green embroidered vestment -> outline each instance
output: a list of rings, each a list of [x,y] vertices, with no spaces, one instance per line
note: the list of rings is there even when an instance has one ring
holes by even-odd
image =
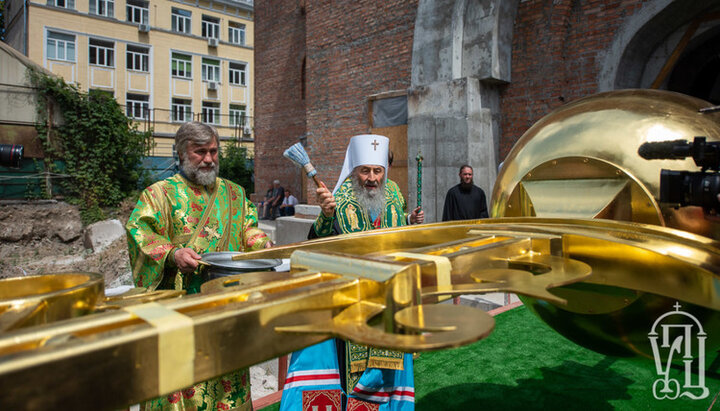
[[[170,264],[169,255],[177,248],[191,247],[199,254],[218,251],[252,251],[264,248],[269,238],[257,227],[257,213],[255,207],[246,197],[242,187],[227,180],[217,179],[215,184],[209,188],[192,183],[179,174],[156,183],[144,190],[126,226],[131,266],[135,285],[149,290],[183,288],[190,294],[199,292],[202,280],[196,272],[190,275],[179,275],[179,270]],[[251,409],[249,375],[247,367],[195,385],[186,389],[153,399],[142,405],[144,410],[184,410]]]

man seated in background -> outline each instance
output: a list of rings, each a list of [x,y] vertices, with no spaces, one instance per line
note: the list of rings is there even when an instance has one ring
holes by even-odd
[[[267,206],[265,207],[265,211],[263,219],[267,219],[274,220],[277,216],[279,207],[283,201],[284,195],[284,188],[280,185],[280,181],[276,179],[273,182],[272,196],[271,199],[267,201]]]
[[[267,191],[265,196],[263,200],[258,203],[258,213],[261,219],[264,219],[267,214],[268,210],[272,197],[273,189],[272,184]]]
[[[280,216],[293,216],[295,213],[295,207],[298,203],[297,198],[291,194],[291,190],[286,188],[284,198],[282,203],[279,207]]]

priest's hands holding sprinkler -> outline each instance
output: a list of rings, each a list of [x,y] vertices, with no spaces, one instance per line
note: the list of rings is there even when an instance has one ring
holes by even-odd
[[[322,181],[321,181],[319,186],[316,190],[316,198],[321,208],[322,213],[326,217],[332,217],[335,211],[336,205],[335,199],[333,195]]]

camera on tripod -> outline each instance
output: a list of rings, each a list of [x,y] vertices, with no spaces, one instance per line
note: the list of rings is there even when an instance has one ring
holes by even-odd
[[[662,169],[660,181],[660,202],[679,204],[681,206],[693,205],[702,207],[705,212],[711,214],[720,214],[720,202],[717,197],[720,191],[720,142],[706,142],[706,137],[695,137],[692,144],[685,140],[679,140],[643,143],[638,150],[638,154],[645,159],[674,159],[681,160],[691,156],[697,166],[701,168],[700,172],[680,171]]]

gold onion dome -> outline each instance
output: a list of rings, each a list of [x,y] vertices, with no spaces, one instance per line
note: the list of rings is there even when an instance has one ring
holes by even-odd
[[[659,203],[661,169],[700,171],[691,157],[681,160],[646,160],[637,153],[642,143],[678,140],[692,141],[697,136],[706,137],[708,142],[720,140],[720,114],[702,114],[699,110],[712,105],[708,102],[678,93],[656,90],[622,90],[602,93],[564,105],[542,118],[523,135],[506,158],[495,184],[491,201],[492,217],[599,218],[665,226],[702,235],[716,240],[720,239],[720,220],[705,219],[702,208],[694,206],[680,207]],[[570,304],[562,306],[526,297],[520,297],[536,314],[557,331],[574,342],[597,351],[618,355],[638,354],[653,357],[647,336],[656,318],[673,309],[676,300],[637,291],[595,284],[583,283],[552,290],[554,294],[567,298]],[[706,329],[720,329],[720,313],[684,302],[683,309],[701,319]],[[592,265],[594,273],[602,275],[603,270],[632,270],[632,264]],[[653,275],[662,276],[674,268],[658,264]],[[708,348],[720,345],[720,338],[709,335]],[[583,260],[583,250],[576,250],[572,258]],[[615,257],[621,261],[624,257],[620,254]]]

